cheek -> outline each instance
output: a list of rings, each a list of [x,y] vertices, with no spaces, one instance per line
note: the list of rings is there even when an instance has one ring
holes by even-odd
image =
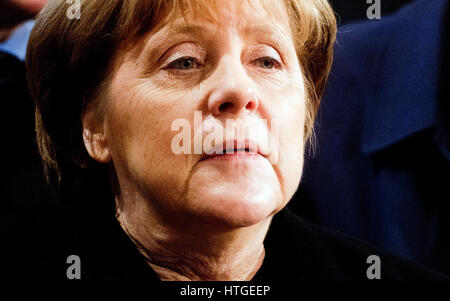
[[[282,104],[280,104],[278,113],[279,119],[279,161],[276,167],[280,175],[286,201],[290,199],[298,187],[302,173],[304,152],[304,129],[306,113],[306,106],[304,89],[293,87],[291,92],[284,94]]]
[[[108,138],[112,160],[115,166],[119,179],[127,179],[131,183],[135,183],[145,190],[144,193],[149,194],[152,198],[161,200],[174,199],[184,190],[184,185],[189,173],[192,162],[190,157],[185,155],[175,155],[171,148],[171,140],[176,133],[171,130],[172,122],[179,118],[192,118],[192,108],[187,107],[188,101],[180,102],[173,93],[161,92],[148,81],[137,81],[131,85],[130,79],[123,84],[118,84],[114,80],[111,87],[110,100],[107,116]],[[172,195],[155,195],[161,193],[169,193]]]

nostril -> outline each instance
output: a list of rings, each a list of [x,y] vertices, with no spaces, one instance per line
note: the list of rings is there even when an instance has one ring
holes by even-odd
[[[219,112],[225,112],[229,110],[234,107],[233,103],[229,102],[226,102],[222,103],[219,107]]]

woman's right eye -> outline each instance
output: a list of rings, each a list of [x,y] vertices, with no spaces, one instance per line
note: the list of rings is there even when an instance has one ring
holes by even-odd
[[[169,69],[188,70],[195,69],[199,67],[200,67],[201,64],[198,61],[198,60],[192,57],[183,57],[178,59],[168,64],[166,68]]]

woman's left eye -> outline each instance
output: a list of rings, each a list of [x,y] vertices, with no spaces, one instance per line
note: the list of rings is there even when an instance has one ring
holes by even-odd
[[[276,60],[272,58],[268,57],[264,57],[256,60],[255,61],[256,65],[259,67],[266,69],[275,69],[280,68],[281,64]]]

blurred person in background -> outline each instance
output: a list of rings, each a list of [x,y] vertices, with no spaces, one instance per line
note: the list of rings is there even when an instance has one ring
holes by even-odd
[[[11,158],[2,162],[2,195],[6,196],[4,190],[10,186],[10,181],[24,168],[38,161],[37,149],[34,142],[34,105],[29,95],[28,88],[26,84],[25,67],[24,63],[28,38],[34,23],[32,19],[47,2],[43,0],[1,0],[0,5],[0,95],[3,104],[1,124],[3,129],[2,144],[15,147],[2,147],[0,153],[3,158]]]
[[[30,96],[26,82],[25,59],[28,38],[34,23],[33,19],[48,0],[0,0],[0,97],[2,104],[2,116],[0,120],[2,131],[2,139],[0,153],[2,159],[2,171],[0,189],[0,193],[2,229],[2,248],[1,252],[3,276],[13,278],[24,267],[28,265],[27,257],[34,252],[36,244],[42,240],[40,236],[33,237],[29,242],[26,249],[15,248],[29,231],[27,224],[31,221],[41,222],[46,219],[46,215],[40,214],[40,210],[47,211],[51,208],[55,208],[57,198],[55,192],[45,181],[35,139],[34,112],[34,104]],[[12,256],[25,259],[22,261],[11,261]],[[27,208],[35,208],[33,217]],[[55,233],[57,229],[48,229],[49,233]]]
[[[369,7],[375,3],[375,0],[372,0],[368,3],[369,0],[329,0],[329,2],[332,6],[337,16],[338,24],[341,25],[351,22],[355,22],[360,20],[367,19],[367,15],[366,13]],[[380,0],[380,7],[382,16],[386,16],[393,13],[406,4],[407,4],[414,0]]]
[[[380,20],[368,20],[339,27],[334,64],[316,124],[317,149],[314,155],[306,156],[304,178],[290,207],[303,216],[315,222],[361,238],[390,251],[420,262],[445,273],[450,273],[450,223],[448,217],[450,210],[450,176],[448,80],[449,60],[449,0],[417,0],[397,11],[394,15],[382,16]]]

